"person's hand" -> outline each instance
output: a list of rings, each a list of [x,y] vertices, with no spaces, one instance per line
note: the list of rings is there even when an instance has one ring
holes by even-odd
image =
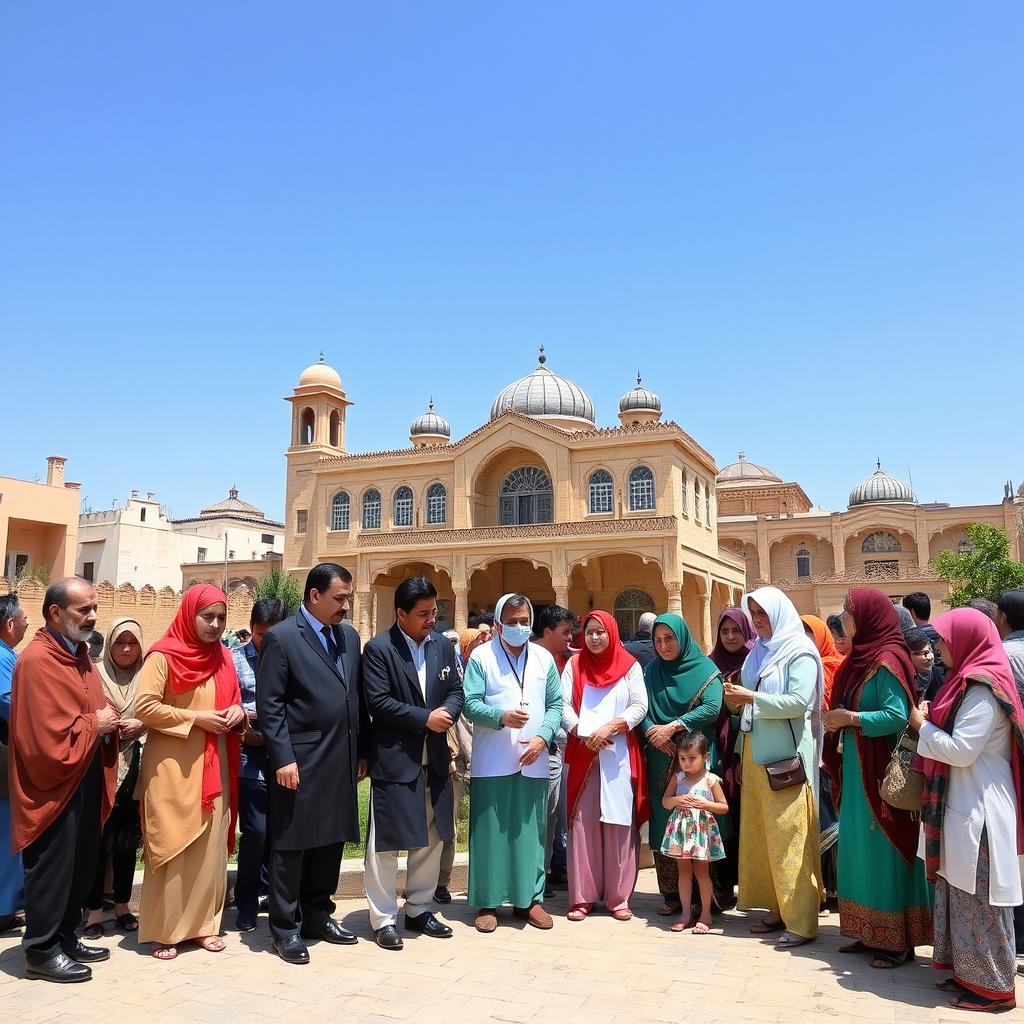
[[[919,734],[923,726],[928,720],[928,715],[930,708],[929,702],[922,702],[921,705],[911,708],[908,722],[910,729]]]
[[[106,735],[113,732],[119,728],[120,720],[118,713],[109,705],[105,705],[96,712],[96,719],[97,731],[99,735]]]
[[[500,720],[502,725],[508,728],[521,728],[525,726],[529,720],[529,714],[521,708],[516,709],[510,709],[503,712]]]
[[[684,794],[676,798],[676,807],[682,809],[688,809],[696,807],[696,802],[697,798],[690,794]]]
[[[299,772],[297,763],[293,762],[276,770],[276,780],[278,785],[285,789],[292,790],[297,790],[299,783]]]
[[[738,708],[747,704],[753,704],[755,692],[737,683],[726,682],[724,685],[724,695],[729,701],[730,707],[736,706]]]
[[[201,711],[196,714],[195,723],[202,730],[215,735],[220,735],[227,731],[227,726],[222,712],[212,711]]]
[[[453,721],[449,713],[446,708],[442,707],[433,710],[429,713],[426,725],[427,729],[436,733],[444,733],[453,725]]]
[[[825,713],[823,717],[823,724],[825,729],[830,732],[834,732],[840,729],[851,726],[855,723],[853,713],[844,708],[835,708]]]
[[[364,758],[357,759],[357,778],[356,776],[357,783],[362,781],[367,777],[368,771],[368,761]]]
[[[679,731],[678,723],[673,723],[652,726],[646,733],[646,738],[650,744],[663,753],[672,754],[674,750],[673,736]]]
[[[612,745],[612,727],[607,725],[598,728],[586,738],[584,742],[587,748],[595,752]]]
[[[533,764],[547,749],[547,745],[541,736],[536,736],[528,740],[521,740],[518,742],[526,748],[521,755],[519,759],[519,764],[525,766]]]
[[[135,718],[119,720],[119,734],[122,739],[131,741],[137,738],[145,731],[145,727],[141,721]]]
[[[255,747],[261,747],[265,745],[265,739],[262,733],[248,726],[242,731],[242,740],[247,745]]]
[[[240,705],[236,704],[232,704],[222,711],[221,714],[225,722],[225,731],[231,731],[238,728],[247,718],[246,714]]]

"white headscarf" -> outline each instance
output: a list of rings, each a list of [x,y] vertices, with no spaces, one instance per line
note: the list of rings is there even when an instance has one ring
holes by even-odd
[[[820,655],[813,641],[805,632],[803,623],[792,601],[778,588],[765,586],[745,595],[742,602],[743,609],[750,615],[749,601],[753,599],[766,613],[772,628],[772,636],[767,640],[759,636],[744,663],[741,672],[741,681],[745,687],[767,694],[780,694],[786,692],[787,666],[797,657],[807,655],[813,657],[817,668],[817,682],[811,708],[811,724],[816,746],[816,754],[820,757],[822,736],[821,707],[824,675]],[[753,712],[749,705],[744,710],[744,719]]]
[[[509,593],[502,596],[498,601],[495,607],[494,618],[496,626],[500,624],[503,610],[506,603],[511,599],[515,597],[521,597],[526,601],[526,605],[529,613],[529,624],[532,628],[534,621],[534,609],[532,603],[524,595],[513,593]],[[495,630],[496,635],[498,630]]]

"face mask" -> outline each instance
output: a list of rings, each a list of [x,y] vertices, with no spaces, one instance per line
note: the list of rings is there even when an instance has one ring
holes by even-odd
[[[523,625],[501,624],[501,636],[510,647],[519,647],[527,643],[532,633],[531,627],[527,625]]]

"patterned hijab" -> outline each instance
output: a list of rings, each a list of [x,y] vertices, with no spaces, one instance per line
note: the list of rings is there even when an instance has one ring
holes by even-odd
[[[727,677],[740,670],[749,652],[755,644],[757,636],[749,617],[742,608],[726,608],[720,615],[716,632],[716,642],[709,656],[710,660],[717,666],[722,673],[723,677]],[[744,646],[735,652],[728,651],[722,642],[721,635],[722,626],[726,619],[732,620],[740,629],[744,638]]]

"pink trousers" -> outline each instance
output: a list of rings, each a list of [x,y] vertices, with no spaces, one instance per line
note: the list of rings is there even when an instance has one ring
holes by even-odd
[[[591,771],[578,802],[575,814],[569,825],[568,854],[568,890],[570,907],[581,904],[588,906],[602,900],[609,911],[627,909],[636,883],[638,870],[638,840],[636,827],[606,824],[600,821],[600,778],[596,766]]]

